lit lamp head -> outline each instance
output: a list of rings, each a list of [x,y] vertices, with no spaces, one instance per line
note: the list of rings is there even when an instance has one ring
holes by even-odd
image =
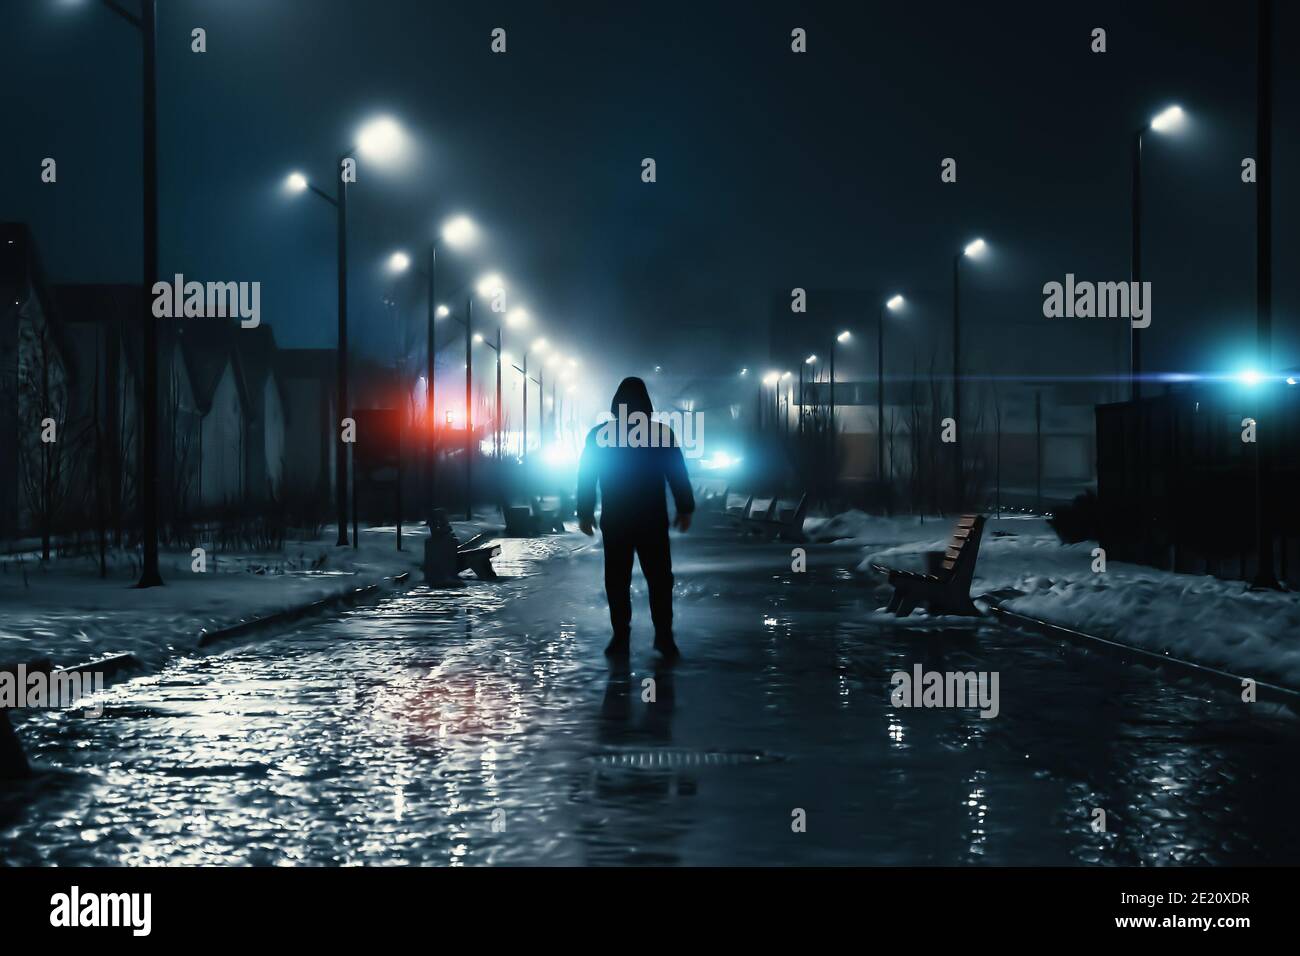
[[[450,314],[449,308],[444,304],[436,306],[436,317],[443,318]]]
[[[477,241],[478,231],[476,224],[466,215],[456,215],[447,220],[442,226],[441,235],[444,241],[450,246],[457,248],[466,248],[472,245]]]
[[[985,242],[982,238],[977,238],[965,246],[963,252],[965,256],[973,259],[977,259],[983,256],[987,250],[987,246]]]
[[[836,341],[843,343],[847,342],[851,338],[851,334],[848,330],[844,330],[836,337]]]
[[[779,377],[782,379],[788,379],[792,377],[792,373],[790,371],[786,371]]]
[[[765,374],[762,380],[764,385],[769,386],[777,386],[781,376],[777,371],[772,371]]]
[[[356,141],[357,152],[366,160],[380,164],[390,164],[400,159],[406,148],[406,136],[401,126],[391,116],[380,116],[367,122],[358,131]]]
[[[305,191],[308,187],[309,183],[305,175],[297,170],[289,174],[285,181],[285,189],[292,194],[296,194]]]
[[[537,339],[532,343],[531,350],[538,353],[545,353],[549,347],[549,342],[543,337]]]
[[[900,294],[896,294],[887,300],[885,304],[888,309],[895,312],[901,309],[905,303],[904,297]]]
[[[524,308],[516,308],[508,312],[506,318],[506,323],[509,327],[518,329],[527,326],[529,322],[529,314]]]
[[[1187,117],[1181,107],[1175,104],[1167,107],[1152,118],[1149,124],[1150,129],[1162,134],[1177,132],[1183,125]]]
[[[475,344],[480,344],[484,341],[483,337],[481,333],[474,333],[473,340]]]
[[[805,360],[805,364],[811,365],[816,363],[818,357],[814,354],[810,354]]]
[[[410,259],[409,255],[402,251],[395,251],[388,257],[387,266],[389,272],[396,274],[404,273],[410,266]]]
[[[492,295],[504,289],[504,281],[497,273],[488,273],[480,278],[476,284],[476,290],[480,296],[487,297]]]

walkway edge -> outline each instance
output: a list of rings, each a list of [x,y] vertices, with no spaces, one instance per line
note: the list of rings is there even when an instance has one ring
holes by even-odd
[[[379,581],[300,605],[259,617],[250,618],[212,631],[204,630],[200,632],[198,647],[204,647],[251,634],[261,630],[316,615],[343,605],[352,606],[387,592],[388,587],[404,585],[410,579],[410,572],[403,572],[391,577],[385,577]]]
[[[990,605],[990,611],[1003,625],[1038,631],[1085,648],[1102,649],[1118,655],[1122,661],[1126,658],[1135,659],[1150,666],[1175,672],[1181,676],[1192,677],[1208,681],[1218,687],[1240,693],[1246,677],[1226,671],[1090,634],[1003,608],[997,605]],[[1257,702],[1264,702],[1266,692],[1270,702],[1284,704],[1300,713],[1300,691],[1255,678],[1248,678],[1254,681],[1257,691]]]

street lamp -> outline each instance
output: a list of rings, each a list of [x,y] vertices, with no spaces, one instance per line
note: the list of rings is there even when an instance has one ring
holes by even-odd
[[[158,417],[158,368],[157,323],[147,296],[158,280],[157,83],[156,36],[156,0],[140,0],[140,14],[133,14],[114,0],[103,0],[104,6],[140,31],[142,50],[142,277],[146,295],[142,320],[142,397],[139,477],[142,551],[141,574],[135,588],[163,586],[158,564],[158,472],[157,449]]]
[[[903,308],[905,301],[901,294],[895,294],[883,303],[878,320],[878,330],[877,357],[878,361],[877,390],[877,461],[878,483],[883,493],[884,472],[883,468],[884,458],[883,367],[884,341],[883,330],[886,311],[897,312]]]
[[[982,238],[977,238],[964,246],[961,253],[954,256],[953,265],[953,333],[952,388],[954,432],[954,445],[953,460],[954,506],[959,509],[962,505],[964,485],[963,458],[960,440],[961,416],[960,381],[960,263],[963,258],[978,260],[987,253],[987,245]]]
[[[447,219],[429,242],[428,263],[427,270],[416,270],[428,283],[426,346],[426,393],[427,449],[426,524],[432,529],[433,510],[436,502],[436,380],[436,319],[450,315],[450,309],[445,305],[435,305],[437,254],[440,240],[453,248],[464,249],[473,245],[478,239],[477,226],[467,215],[459,214]],[[390,268],[399,272],[404,271],[411,265],[409,256],[399,252],[390,257]]]
[[[814,354],[810,354],[804,360],[799,369],[799,383],[798,406],[799,426],[798,431],[801,438],[804,430],[804,413],[805,401],[804,370],[805,365],[810,366],[816,363],[818,357]]]
[[[538,369],[538,378],[531,378],[528,374],[528,357],[530,352],[543,353],[549,348],[546,338],[538,338],[529,348],[524,350],[521,359],[522,364],[513,366],[523,376],[523,390],[522,403],[523,415],[521,460],[526,462],[528,446],[528,382],[532,381],[539,385],[539,399],[540,427],[544,436],[545,421],[545,413],[543,397],[544,381],[544,366]]]
[[[1136,289],[1141,281],[1141,198],[1142,152],[1144,134],[1148,129],[1161,134],[1172,134],[1182,128],[1186,120],[1185,113],[1179,105],[1171,105],[1162,110],[1134,133],[1131,150],[1132,179],[1131,194],[1131,279]],[[1130,372],[1131,400],[1138,401],[1141,396],[1141,330],[1130,324]]]
[[[332,197],[309,181],[306,175],[297,171],[290,173],[286,180],[286,186],[293,194],[309,190],[336,208],[338,310],[336,407],[340,419],[348,416],[347,262],[347,183],[343,175],[343,164],[357,154],[381,166],[390,164],[404,152],[406,137],[401,127],[390,117],[382,116],[366,122],[357,132],[353,146],[341,152],[335,167],[337,179],[336,195]],[[343,440],[341,423],[336,423],[337,446],[335,475],[339,546],[347,546],[347,465],[348,445]]]

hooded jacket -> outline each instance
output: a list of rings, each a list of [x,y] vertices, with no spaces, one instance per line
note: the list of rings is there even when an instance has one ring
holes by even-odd
[[[682,452],[672,429],[651,419],[653,410],[647,387],[641,378],[627,377],[620,384],[611,403],[612,420],[597,426],[588,433],[581,459],[578,478],[577,511],[579,517],[594,521],[598,490],[601,504],[600,526],[604,532],[667,529],[668,521],[665,487],[672,492],[677,514],[692,514],[695,504]]]

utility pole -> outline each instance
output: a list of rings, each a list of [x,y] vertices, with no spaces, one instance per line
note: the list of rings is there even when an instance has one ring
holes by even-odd
[[[1263,414],[1257,415],[1256,454],[1256,506],[1257,566],[1252,589],[1280,590],[1274,567],[1274,533],[1270,520],[1270,484],[1272,442],[1269,436],[1276,434],[1281,408],[1267,406],[1273,397],[1271,349],[1271,293],[1272,255],[1271,212],[1272,150],[1271,133],[1272,111],[1272,0],[1258,0],[1257,61],[1256,185],[1257,249],[1256,286],[1257,302],[1257,360],[1264,377],[1258,396]]]

